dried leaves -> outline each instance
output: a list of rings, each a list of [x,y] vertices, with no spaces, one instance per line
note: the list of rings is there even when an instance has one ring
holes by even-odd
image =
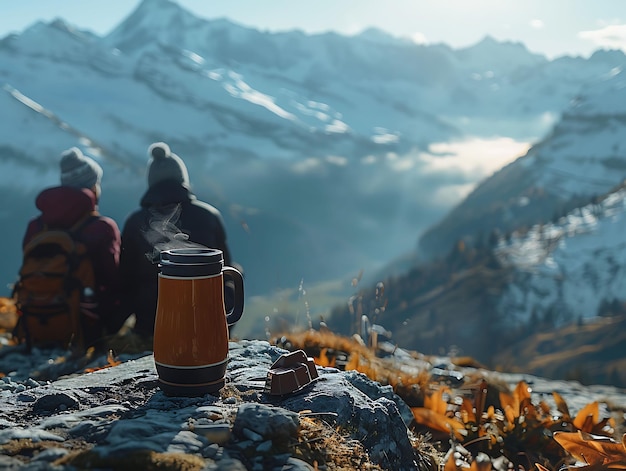
[[[448,403],[447,399],[450,395],[450,391],[448,387],[443,387],[434,393],[424,398],[424,407],[420,407],[412,408],[413,415],[417,423],[421,424],[431,429],[453,434],[458,440],[462,441],[464,437],[468,435],[465,424],[455,418],[448,415]]]
[[[0,333],[8,332],[13,329],[17,321],[17,313],[14,301],[13,299],[4,297],[0,297]]]
[[[617,467],[612,468],[607,466],[625,466],[626,455],[623,444],[612,441],[608,436],[614,432],[613,419],[607,418],[600,419],[599,403],[592,402],[579,411],[575,417],[571,418],[568,406],[558,393],[552,394],[560,416],[553,413],[545,402],[533,403],[529,386],[522,380],[511,393],[500,391],[499,396],[500,406],[489,405],[485,410],[477,404],[484,404],[485,388],[478,388],[473,402],[466,397],[455,396],[448,386],[440,388],[425,398],[424,407],[412,408],[416,423],[435,431],[448,432],[453,440],[453,449],[456,442],[494,459],[501,455],[519,469],[529,469],[534,463],[544,471],[552,462],[554,470],[571,458],[587,463],[593,469],[626,469]],[[458,467],[459,458],[449,456],[446,462],[446,469],[455,470],[475,466],[473,457],[463,460],[465,465]]]
[[[626,433],[622,437],[622,442],[617,442],[610,437],[594,435],[579,430],[578,432],[555,432],[554,439],[572,456],[577,460],[585,465],[575,467],[577,469],[589,471],[604,470],[626,470]]]
[[[376,356],[374,352],[351,339],[333,334],[309,331],[298,336],[291,334],[289,348],[301,348],[314,357],[318,365],[357,370],[378,382],[391,385],[396,393],[410,405],[415,420],[413,429],[416,433],[425,432],[441,446],[447,440],[449,447],[441,450],[444,455],[439,468],[445,471],[482,471],[507,469],[549,471],[561,471],[567,467],[589,471],[602,470],[626,470],[626,437],[619,443],[610,438],[616,432],[613,418],[601,417],[600,405],[596,402],[588,403],[574,417],[562,396],[556,392],[551,393],[556,412],[544,401],[533,402],[532,389],[521,380],[512,391],[488,383],[483,377],[470,383],[466,377],[462,384],[452,385],[436,380],[423,371],[409,373]]]

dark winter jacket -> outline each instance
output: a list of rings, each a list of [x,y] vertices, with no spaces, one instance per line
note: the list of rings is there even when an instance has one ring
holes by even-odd
[[[116,332],[121,325],[119,312],[120,296],[119,262],[121,246],[121,235],[115,220],[99,215],[94,219],[88,222],[81,228],[78,237],[85,245],[93,265],[96,284],[96,299],[98,306],[96,312],[100,317],[106,330],[110,333]],[[97,213],[96,195],[90,190],[61,186],[44,190],[37,197],[35,203],[41,214],[29,222],[23,241],[23,248],[43,227],[69,229],[88,213]]]
[[[129,315],[134,313],[136,317],[135,332],[145,336],[153,336],[158,292],[158,266],[160,251],[168,249],[201,245],[205,247],[222,250],[225,265],[231,265],[231,255],[226,240],[226,235],[221,213],[214,207],[198,200],[188,188],[173,181],[162,181],[150,187],[141,200],[141,208],[129,216],[125,223],[122,233],[122,248],[120,266],[122,276],[124,312]]]

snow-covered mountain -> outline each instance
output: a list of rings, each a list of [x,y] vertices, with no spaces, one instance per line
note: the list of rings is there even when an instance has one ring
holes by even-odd
[[[587,200],[587,204],[581,205],[548,223],[535,225],[526,233],[508,237],[498,250],[504,263],[516,267],[514,278],[500,302],[500,310],[511,320],[529,320],[533,315],[540,318],[549,316],[551,321],[560,324],[592,317],[598,314],[602,304],[626,300],[626,204],[626,69],[616,69],[606,79],[584,88],[579,98],[552,133],[538,148],[512,165],[521,165],[536,172],[535,188],[550,194],[558,194],[563,202]]]
[[[494,231],[508,233],[521,227],[554,220],[571,210],[585,205],[595,198],[603,196],[620,184],[626,176],[626,59],[622,53],[597,53],[592,59],[606,61],[615,58],[617,65],[595,80],[585,83],[549,133],[522,156],[479,184],[472,193],[436,225],[428,229],[419,242],[422,253],[432,255],[445,253],[456,241],[461,239],[473,243]]]
[[[500,297],[498,309],[507,322],[516,325],[524,324],[533,319],[541,320],[548,318],[554,325],[563,325],[597,316],[603,304],[615,301],[621,302],[626,300],[626,227],[626,189],[623,187],[598,201],[576,209],[553,223],[536,225],[522,234],[515,233],[509,238],[503,239],[497,249],[498,255],[504,265],[514,267],[513,276],[504,294]]]
[[[34,214],[33,197],[40,188],[58,183],[58,157],[63,149],[76,144],[100,161],[105,170],[101,211],[122,223],[145,189],[146,148],[155,140],[165,140],[188,164],[195,193],[223,210],[234,256],[244,266],[251,294],[309,281],[324,280],[366,267],[376,266],[412,249],[419,234],[440,219],[456,201],[435,201],[436,192],[451,184],[477,184],[476,178],[457,172],[442,174],[425,173],[422,155],[432,144],[471,137],[509,136],[515,139],[535,140],[544,136],[573,99],[583,100],[582,86],[601,80],[625,62],[623,53],[597,53],[589,59],[565,57],[552,61],[527,51],[522,44],[500,43],[488,38],[469,48],[454,50],[444,45],[419,46],[372,29],[351,38],[335,34],[307,35],[298,31],[270,33],[242,27],[224,19],[209,21],[199,19],[170,0],[146,0],[107,37],[100,37],[59,20],[34,24],[23,32],[0,39],[0,196],[4,202],[0,214],[7,251],[0,275],[3,283],[11,283],[19,265],[19,243],[27,220]],[[597,128],[591,122],[579,135]]]

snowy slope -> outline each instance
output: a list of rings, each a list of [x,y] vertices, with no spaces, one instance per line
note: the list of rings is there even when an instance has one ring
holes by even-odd
[[[522,168],[532,175],[533,195],[541,193],[543,197],[535,199],[520,195],[516,202],[518,207],[555,201],[583,201],[581,205],[559,217],[556,205],[552,208],[556,216],[550,221],[534,225],[528,231],[518,230],[503,239],[497,253],[504,264],[514,268],[514,277],[506,293],[500,300],[498,309],[504,322],[524,323],[533,318],[541,320],[547,318],[557,325],[597,316],[601,303],[626,299],[626,191],[622,186],[626,178],[626,72],[616,67],[602,79],[586,86],[548,138],[510,166]]]
[[[626,189],[621,188],[595,204],[590,204],[576,210],[554,223],[535,226],[523,236],[514,236],[498,248],[498,254],[504,265],[515,267],[515,275],[506,292],[500,300],[498,308],[504,322],[516,324],[528,322],[532,316],[539,320],[547,318],[559,325],[596,316],[602,302],[626,299],[626,217]]]

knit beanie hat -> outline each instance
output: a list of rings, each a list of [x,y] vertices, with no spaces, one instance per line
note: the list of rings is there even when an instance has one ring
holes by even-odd
[[[103,171],[99,164],[92,159],[84,155],[78,147],[72,147],[62,153],[60,164],[61,176],[61,185],[77,188],[86,188],[91,189],[95,185],[100,183],[102,177]]]
[[[171,151],[168,145],[163,142],[156,142],[151,145],[148,150],[148,154],[151,158],[148,164],[148,184],[150,187],[159,182],[166,180],[172,180],[189,187],[189,179],[187,169],[182,159]]]

